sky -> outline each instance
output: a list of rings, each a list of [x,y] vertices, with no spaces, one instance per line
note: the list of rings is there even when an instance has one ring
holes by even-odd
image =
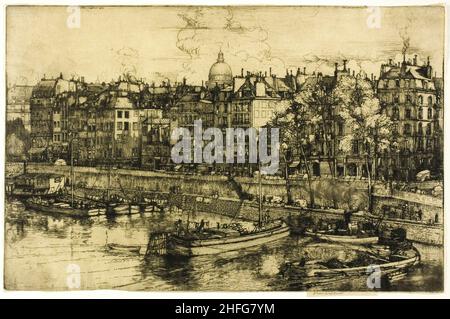
[[[126,73],[149,82],[180,81],[185,77],[189,83],[199,84],[207,79],[210,66],[216,61],[219,50],[223,51],[226,62],[231,66],[234,76],[242,70],[255,72],[271,70],[278,75],[284,75],[287,69],[294,70],[305,67],[308,73],[317,72],[332,74],[335,63],[347,58],[349,67],[357,72],[361,71],[378,76],[381,64],[391,58],[401,62],[403,49],[409,59],[416,53],[421,64],[429,55],[431,63],[438,76],[442,76],[442,69],[444,53],[444,7],[387,7],[371,10],[365,7],[148,7],[81,7],[79,19],[74,18],[73,11],[65,7],[7,7],[7,84],[34,84],[43,77],[56,77],[62,72],[65,78],[77,78],[83,76],[90,82],[108,82]]]

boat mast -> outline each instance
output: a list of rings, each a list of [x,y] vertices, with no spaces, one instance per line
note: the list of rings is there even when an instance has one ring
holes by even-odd
[[[71,181],[71,205],[73,208],[74,204],[74,182],[75,184],[74,177],[74,170],[73,166],[74,162],[73,151],[73,138],[72,136],[71,145]]]
[[[186,233],[190,232],[189,231],[189,227],[190,219],[189,221],[190,215],[189,209],[185,210],[187,211],[187,216],[186,229]],[[184,211],[185,203],[185,195],[183,195],[183,209]]]
[[[261,165],[260,161],[258,161],[259,169],[259,206],[258,222],[258,226],[261,227],[262,225],[262,190]]]
[[[107,193],[107,202],[109,202],[110,198],[110,191],[111,175],[111,164],[109,164],[108,167],[108,176]]]

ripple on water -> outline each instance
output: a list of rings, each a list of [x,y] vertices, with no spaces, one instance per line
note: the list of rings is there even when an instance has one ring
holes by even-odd
[[[26,211],[20,202],[8,202],[6,206],[5,284],[8,289],[31,290],[67,290],[67,267],[72,264],[78,265],[81,273],[80,289],[113,289],[159,291],[187,291],[191,290],[204,291],[253,291],[276,290],[299,290],[288,285],[278,277],[278,270],[283,261],[296,259],[306,251],[311,255],[318,256],[325,252],[308,238],[290,237],[267,245],[250,248],[244,251],[228,252],[219,255],[199,256],[191,258],[167,256],[151,256],[147,259],[141,254],[112,252],[106,249],[106,243],[116,243],[126,245],[146,245],[150,232],[170,229],[178,218],[185,219],[181,214],[172,214],[148,213],[144,215],[120,216],[116,218],[97,217],[86,220],[71,219],[67,217],[47,216],[36,212]],[[433,291],[442,289],[442,248],[438,247],[419,245],[422,256],[423,263],[404,279],[392,285],[388,290],[399,291]],[[192,221],[209,220],[211,225],[231,221],[229,217],[212,214],[197,213],[190,217]],[[338,290],[359,290],[353,282],[346,282],[325,289]],[[353,252],[344,250],[346,255]]]

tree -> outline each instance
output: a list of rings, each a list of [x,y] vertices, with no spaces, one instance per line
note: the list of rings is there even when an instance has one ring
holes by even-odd
[[[329,168],[332,176],[335,177],[334,160],[334,155],[332,152],[332,140],[330,135],[332,134],[332,125],[328,121],[332,121],[332,112],[334,104],[335,104],[334,97],[330,88],[323,82],[321,77],[316,77],[308,81],[301,87],[301,91],[295,96],[295,101],[299,104],[305,106],[310,123],[321,127],[319,137],[324,139],[326,147],[326,152],[324,155],[328,157]]]
[[[25,128],[21,119],[16,119],[11,121],[7,121],[6,126],[6,155],[8,159],[17,160],[26,160],[28,157],[28,152],[31,147],[31,139],[30,134]]]
[[[307,135],[306,126],[307,128],[307,110],[306,106],[299,103],[298,99],[294,98],[285,109],[276,112],[272,120],[268,123],[267,127],[276,127],[280,129],[280,144],[286,144],[289,148],[293,150],[293,157],[298,156],[300,163],[304,163],[307,176],[310,200],[310,205],[314,207],[314,191],[312,187],[311,175],[309,161],[305,152],[305,148],[310,146],[312,141],[312,136]],[[289,197],[291,193],[289,184],[287,180],[286,186],[288,197],[288,202],[290,201]],[[285,179],[289,179],[287,175]]]
[[[362,147],[367,171],[368,181],[369,212],[371,208],[371,187],[372,173],[370,167],[373,162],[372,168],[376,173],[377,155],[380,151],[390,148],[392,133],[392,122],[388,116],[384,114],[382,109],[369,80],[360,77],[342,76],[337,83],[333,93],[337,103],[337,114],[344,120],[345,124],[348,128],[347,133],[342,139],[339,146],[340,150],[349,153],[355,143]]]

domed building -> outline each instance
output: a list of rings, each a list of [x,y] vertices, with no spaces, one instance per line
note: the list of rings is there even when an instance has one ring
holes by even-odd
[[[208,84],[208,88],[212,88],[216,86],[223,86],[232,85],[233,79],[232,72],[230,67],[224,60],[224,56],[221,50],[218,54],[217,62],[212,65],[209,72]]]

